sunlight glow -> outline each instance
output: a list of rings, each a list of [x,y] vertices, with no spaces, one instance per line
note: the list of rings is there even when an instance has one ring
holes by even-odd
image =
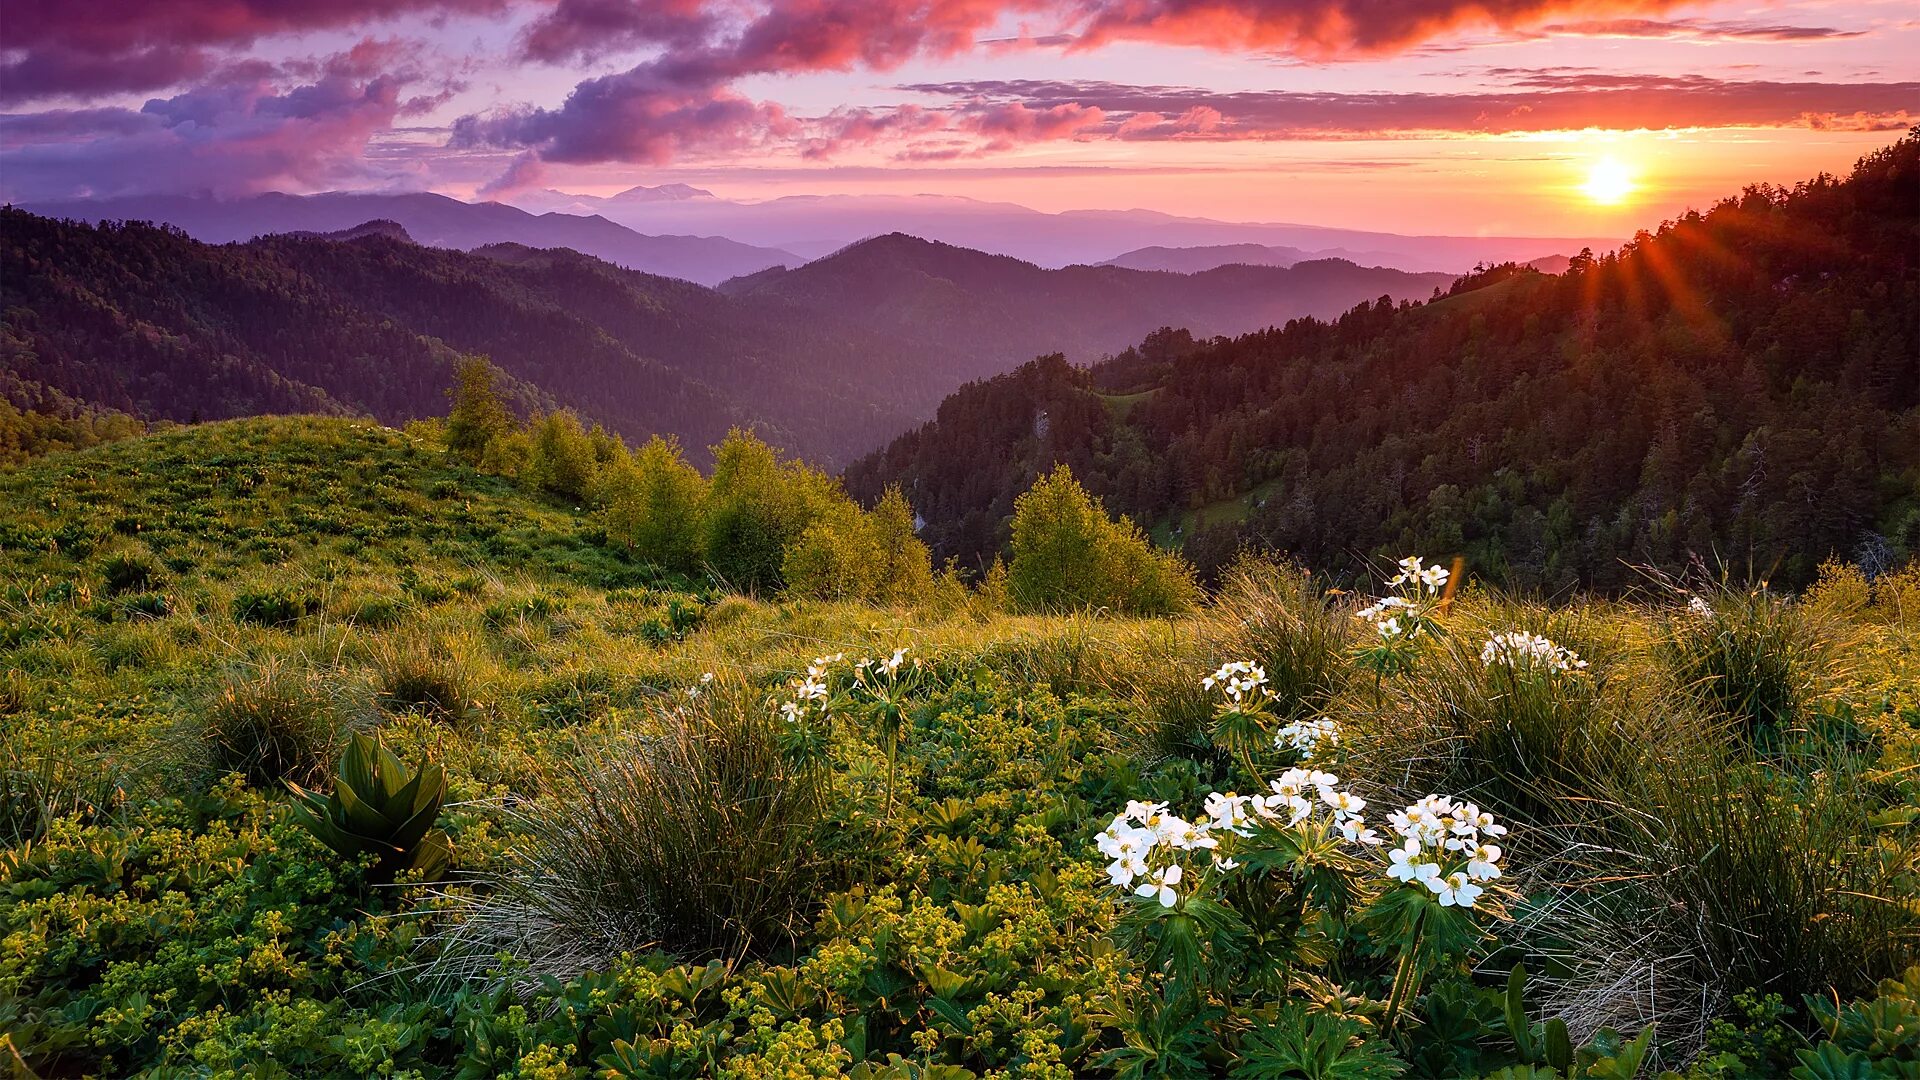
[[[1635,190],[1636,186],[1632,175],[1624,164],[1611,157],[1605,157],[1594,163],[1582,190],[1591,201],[1605,205],[1617,205]]]

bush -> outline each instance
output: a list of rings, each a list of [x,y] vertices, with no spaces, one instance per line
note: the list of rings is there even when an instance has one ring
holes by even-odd
[[[1156,550],[1129,519],[1109,520],[1100,502],[1081,487],[1063,464],[1016,500],[1008,575],[1009,596],[1016,610],[1039,612],[1102,609],[1131,614],[1162,615],[1188,610],[1199,597],[1192,571],[1177,555]]]
[[[239,773],[255,787],[276,788],[284,781],[310,783],[327,769],[340,722],[334,701],[317,675],[272,659],[252,673],[234,672],[204,706],[203,739],[212,767],[220,773]]]
[[[236,622],[275,628],[285,628],[296,624],[300,619],[319,613],[322,605],[317,598],[306,595],[273,590],[241,592],[234,597],[231,606],[232,616]]]
[[[702,545],[706,565],[720,580],[735,590],[750,593],[776,590],[785,584],[784,565],[788,546],[828,510],[849,502],[837,483],[820,472],[797,462],[782,462],[774,450],[744,431],[734,430],[715,450],[715,467],[710,488]]]
[[[879,574],[884,570],[885,554],[868,518],[851,502],[832,506],[805,528],[786,548],[781,566],[788,591],[795,595],[828,600],[866,600],[878,592]]]
[[[829,874],[818,847],[825,802],[812,774],[795,772],[780,752],[772,713],[751,692],[715,688],[685,706],[659,714],[657,730],[579,756],[572,772],[557,778],[524,823],[532,840],[521,862],[476,900],[452,938],[453,953],[487,966],[501,949],[530,961],[536,972],[564,977],[604,967],[620,955],[660,944],[681,959],[766,954],[795,940],[807,923]]]
[[[452,402],[452,408],[444,429],[444,437],[449,450],[468,464],[482,465],[492,442],[512,432],[514,420],[494,386],[498,370],[483,357],[467,357],[458,362],[455,369],[455,385],[448,392]]]

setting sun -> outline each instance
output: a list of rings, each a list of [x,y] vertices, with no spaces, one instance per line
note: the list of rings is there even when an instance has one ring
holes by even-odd
[[[1608,205],[1618,204],[1634,191],[1635,186],[1632,175],[1624,165],[1611,156],[1595,162],[1582,189],[1588,198],[1597,203]]]

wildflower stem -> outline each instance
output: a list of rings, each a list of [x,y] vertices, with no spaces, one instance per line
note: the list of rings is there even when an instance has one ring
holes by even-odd
[[[1383,1034],[1391,1032],[1400,1012],[1412,995],[1412,984],[1417,978],[1417,958],[1428,913],[1424,908],[1416,918],[1410,942],[1403,952],[1399,962],[1382,1023]]]

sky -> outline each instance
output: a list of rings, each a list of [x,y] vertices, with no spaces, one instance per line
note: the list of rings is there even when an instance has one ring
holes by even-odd
[[[1625,235],[1758,182],[1791,183],[1823,171],[1840,173],[1920,120],[1920,8],[1905,0],[1680,3],[1676,0],[0,0],[0,196],[12,202],[137,194],[432,190],[464,198],[513,198],[541,188],[605,196],[638,184],[690,183],[726,199],[757,200],[797,194],[941,194],[1018,203],[1043,210],[1144,208],[1194,216],[1459,235]]]

